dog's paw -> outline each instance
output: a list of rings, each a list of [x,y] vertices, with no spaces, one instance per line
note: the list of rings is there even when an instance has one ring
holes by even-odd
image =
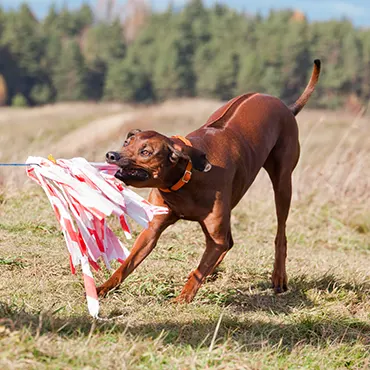
[[[108,289],[103,285],[98,287],[97,288],[97,293],[98,297],[105,298],[109,291],[109,289]]]
[[[274,286],[273,284],[273,287],[271,288],[273,288],[275,293],[278,294],[285,292],[288,290],[287,284],[283,284],[282,286],[280,285]]]
[[[177,297],[176,297],[172,299],[171,299],[170,303],[175,304],[183,304],[187,303],[183,300],[179,298],[181,297],[179,296]]]
[[[287,278],[285,274],[282,275],[274,274],[273,275],[271,279],[272,281],[272,287],[275,293],[278,294],[288,291]]]
[[[189,296],[191,295],[183,294],[181,294],[175,298],[174,297],[171,301],[171,303],[176,304],[187,304],[191,302],[193,297]]]

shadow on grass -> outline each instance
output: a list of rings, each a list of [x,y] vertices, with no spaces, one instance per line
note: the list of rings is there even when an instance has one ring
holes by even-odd
[[[306,297],[305,292],[310,289],[324,290],[329,292],[339,288],[359,294],[368,294],[370,287],[368,283],[354,285],[350,283],[337,281],[333,275],[326,275],[316,280],[311,280],[303,276],[292,279],[289,292],[277,297],[269,293],[252,294],[248,296],[242,294],[238,297],[225,302],[228,308],[222,319],[221,325],[217,337],[220,342],[230,339],[251,350],[257,350],[264,346],[275,346],[290,351],[297,343],[318,346],[327,346],[331,343],[362,344],[370,347],[370,323],[336,313],[332,313],[322,310],[302,311],[302,308],[313,306],[312,302]],[[189,345],[196,348],[209,346],[217,323],[217,319],[205,319],[183,320],[169,317],[166,321],[140,324],[118,321],[98,322],[95,329],[95,333],[112,335],[121,333],[132,338],[156,338],[164,335],[164,342],[176,345]],[[26,330],[33,336],[52,334],[65,338],[86,337],[91,333],[92,321],[88,315],[68,318],[58,318],[52,313],[43,313],[41,322],[39,313],[30,313],[16,307],[0,302],[0,325],[7,327],[10,331]],[[249,320],[235,314],[235,310],[229,311],[229,307],[251,312],[261,310],[282,312],[287,314],[283,322],[260,320]],[[265,282],[257,285],[263,289],[268,287]]]
[[[340,280],[333,274],[327,274],[314,278],[309,278],[305,275],[293,276],[288,283],[288,291],[278,295],[274,294],[270,283],[265,279],[253,284],[246,290],[247,283],[241,286],[240,284],[232,289],[229,289],[224,292],[207,294],[203,293],[205,301],[214,304],[221,306],[228,306],[237,313],[248,312],[256,312],[261,311],[274,313],[278,314],[283,313],[287,314],[301,310],[303,308],[311,308],[316,305],[309,296],[314,291],[326,294],[325,299],[338,299],[338,295],[344,297],[350,292],[355,295],[357,301],[367,300],[370,293],[370,283],[365,282],[361,283],[353,283]]]
[[[370,346],[370,325],[363,321],[342,316],[333,317],[320,315],[303,315],[299,317],[293,317],[285,324],[255,320],[251,321],[246,320],[240,321],[236,318],[225,314],[221,322],[220,328],[217,334],[217,342],[222,343],[227,340],[231,340],[243,346],[249,350],[259,350],[263,347],[270,346],[290,351],[298,344],[309,344],[314,346],[325,347],[334,342],[348,345],[361,344],[365,346]],[[210,345],[218,320],[196,320],[179,322],[169,319],[164,322],[148,323],[144,324],[109,322],[97,324],[94,333],[99,334],[119,335],[123,333],[129,338],[142,339],[163,337],[165,343],[179,346],[188,345],[194,348],[206,348]],[[40,315],[28,313],[22,310],[12,308],[0,303],[0,325],[5,326],[12,331],[25,330],[32,336],[48,335],[53,334],[65,339],[80,337],[88,337],[92,327],[92,320],[87,316],[75,317],[68,319],[55,318],[50,314],[43,314],[42,325],[40,325]]]

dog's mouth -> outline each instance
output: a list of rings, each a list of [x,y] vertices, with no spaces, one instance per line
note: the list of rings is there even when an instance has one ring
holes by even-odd
[[[118,179],[124,182],[128,180],[139,181],[144,181],[149,179],[150,178],[150,174],[145,170],[141,168],[121,168],[116,172],[115,177]]]

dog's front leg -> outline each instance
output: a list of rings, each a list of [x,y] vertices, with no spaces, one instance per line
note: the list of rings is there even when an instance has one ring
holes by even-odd
[[[213,272],[216,267],[223,259],[227,252],[232,247],[232,240],[230,230],[230,216],[223,216],[218,217],[211,214],[201,225],[206,237],[206,248],[201,260],[197,269],[191,272],[186,283],[179,296],[174,301],[178,303],[188,303],[192,301],[201,285],[209,274]]]
[[[113,289],[119,286],[130,273],[148,256],[155,247],[162,232],[169,226],[175,223],[179,219],[171,213],[171,210],[169,214],[155,216],[152,222],[150,223],[149,228],[141,232],[134,245],[128,257],[124,262],[103,285],[97,288],[98,296],[104,296]]]

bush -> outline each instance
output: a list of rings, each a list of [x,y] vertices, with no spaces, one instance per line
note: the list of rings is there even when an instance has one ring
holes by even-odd
[[[37,105],[42,104],[46,104],[52,101],[53,101],[53,93],[51,87],[45,84],[43,85],[35,85],[32,89],[30,94],[31,98]]]
[[[12,106],[15,107],[24,107],[28,106],[28,105],[27,101],[23,95],[19,93],[15,95],[12,100]]]

